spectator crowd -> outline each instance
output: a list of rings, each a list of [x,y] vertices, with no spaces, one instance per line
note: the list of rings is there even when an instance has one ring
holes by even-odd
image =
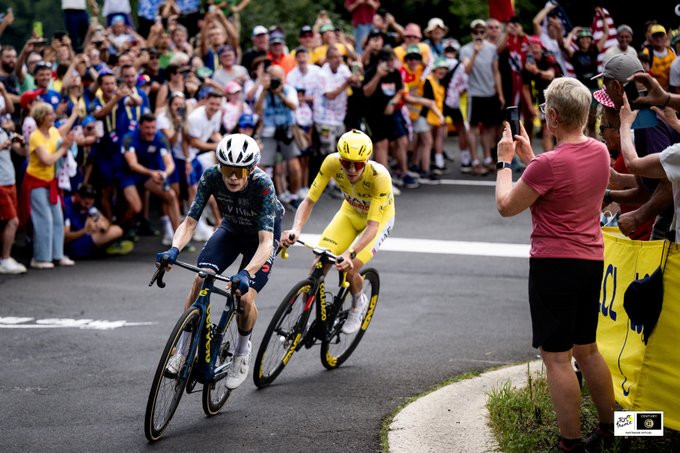
[[[506,107],[517,106],[529,140],[539,140],[545,152],[556,145],[546,121],[544,91],[558,77],[575,77],[593,94],[585,133],[607,144],[613,165],[603,203],[609,224],[617,223],[624,234],[642,240],[671,237],[680,193],[677,189],[679,128],[673,100],[650,106],[623,99],[653,89],[656,94],[680,93],[680,34],[675,23],[651,20],[640,31],[616,22],[605,9],[595,7],[593,25],[571,26],[559,4],[552,2],[533,17],[532,30],[525,30],[516,16],[504,23],[493,18],[472,20],[467,36],[454,36],[444,20],[434,17],[425,24],[401,24],[375,0],[345,0],[354,33],[345,32],[322,10],[314,22],[292,32],[268,23],[243,31],[239,17],[248,14],[249,1],[139,0],[136,24],[132,18],[129,0],[104,1],[101,10],[97,0],[63,0],[64,32],[54,33],[48,40],[35,31],[19,50],[9,45],[0,46],[0,273],[22,273],[27,269],[10,256],[16,233],[23,228],[34,252],[29,266],[40,269],[74,265],[74,259],[129,253],[140,235],[156,235],[167,245],[192,201],[202,171],[216,163],[214,149],[224,133],[239,132],[255,137],[263,151],[260,167],[273,177],[278,196],[291,210],[299,206],[324,156],[334,151],[338,137],[351,128],[365,130],[374,142],[374,159],[390,169],[396,194],[436,180],[451,170],[455,156],[462,172],[482,177],[496,170],[496,145],[501,135]],[[630,136],[639,157],[661,153],[664,172],[637,172],[620,150]],[[206,241],[221,218],[214,200],[196,228],[195,241]],[[458,153],[453,156],[443,148],[448,135],[457,135]],[[0,23],[0,33],[13,24],[11,10]],[[160,210],[160,224],[149,221],[151,208]],[[632,121],[625,104],[640,113]],[[629,81],[638,72],[652,77]],[[522,170],[518,159],[512,168]]]

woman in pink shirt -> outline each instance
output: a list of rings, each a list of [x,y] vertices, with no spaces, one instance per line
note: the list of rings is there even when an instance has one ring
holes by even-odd
[[[513,216],[530,207],[532,218],[529,285],[529,297],[533,335],[533,346],[539,348],[547,371],[547,380],[560,431],[557,451],[580,452],[589,447],[613,442],[613,416],[614,400],[612,379],[608,368],[595,343],[599,309],[599,299],[603,270],[603,242],[599,222],[601,205],[609,174],[609,155],[605,145],[582,134],[587,121],[592,97],[588,88],[574,78],[557,78],[545,90],[546,103],[541,106],[545,114],[547,127],[557,140],[557,148],[535,157],[525,130],[513,138],[507,123],[498,147],[496,203],[501,216]],[[580,388],[571,363],[572,354],[578,363],[588,384],[599,415],[600,425],[583,444],[580,427]],[[513,187],[509,165],[515,153],[528,165],[520,180]]]

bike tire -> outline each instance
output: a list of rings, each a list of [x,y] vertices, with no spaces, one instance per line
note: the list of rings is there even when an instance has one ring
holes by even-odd
[[[199,328],[201,314],[199,308],[191,307],[183,313],[177,322],[167,342],[157,367],[148,398],[145,415],[144,430],[146,438],[152,442],[158,440],[166,428],[173,416],[181,398],[188,380],[178,378],[183,373],[179,373],[174,378],[166,375],[166,367],[178,342],[183,331],[187,330],[191,332],[192,341]],[[167,387],[171,390],[169,403],[161,408],[158,403],[159,393]],[[157,423],[155,419],[156,413],[159,409],[163,409],[163,417]],[[193,366],[193,360],[189,366]],[[187,362],[185,357],[185,367]]]
[[[369,301],[368,306],[362,318],[362,323],[360,329],[355,333],[348,335],[342,333],[341,329],[348,314],[349,308],[341,309],[335,317],[333,324],[331,328],[330,339],[324,339],[321,344],[320,355],[321,362],[325,368],[330,370],[338,367],[347,360],[356,348],[361,340],[371,321],[378,301],[380,282],[378,273],[375,269],[367,268],[360,273],[364,280],[363,292],[368,295]],[[345,301],[350,293],[346,290],[345,295],[341,306],[346,306]],[[370,284],[370,289],[366,287]]]
[[[306,332],[310,315],[314,308],[313,303],[305,310],[313,285],[311,280],[307,279],[297,283],[285,297],[275,313],[267,328],[257,354],[253,376],[254,383],[259,388],[265,387],[273,382],[290,360],[293,354],[299,346]]]
[[[204,384],[202,395],[202,406],[205,413],[208,417],[216,415],[226,402],[232,392],[226,386],[226,377],[216,382]],[[235,309],[231,313],[226,325],[215,364],[216,368],[232,361],[234,357],[234,350],[238,336],[238,328],[236,320],[237,316]]]

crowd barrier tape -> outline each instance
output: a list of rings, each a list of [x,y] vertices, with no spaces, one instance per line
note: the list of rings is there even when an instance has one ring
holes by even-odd
[[[661,263],[664,252],[664,241],[636,241],[623,237],[616,228],[603,228],[604,244],[604,273],[600,301],[600,310],[597,334],[597,343],[612,374],[616,400],[624,409],[639,411],[664,411],[664,426],[680,431],[680,244],[670,244],[663,277],[664,285],[663,307],[657,324],[646,346],[642,339],[642,326],[633,325],[623,307],[624,293],[631,282],[652,273]]]

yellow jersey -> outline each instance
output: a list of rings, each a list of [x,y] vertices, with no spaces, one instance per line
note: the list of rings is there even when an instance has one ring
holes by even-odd
[[[395,216],[394,200],[391,177],[387,169],[379,163],[372,161],[367,161],[360,180],[353,184],[348,181],[343,172],[340,160],[340,156],[337,152],[327,156],[324,160],[318,173],[312,184],[307,196],[314,202],[318,201],[331,178],[335,180],[342,192],[344,197],[341,209],[352,211],[368,221],[380,222]]]
[[[41,131],[37,129],[30,134],[29,141],[29,162],[26,171],[30,175],[45,181],[52,181],[55,177],[55,164],[47,165],[43,164],[36,152],[36,148],[43,147],[50,154],[56,153],[58,148],[58,144],[61,139],[59,131],[54,127],[49,128],[49,137],[45,137]]]

